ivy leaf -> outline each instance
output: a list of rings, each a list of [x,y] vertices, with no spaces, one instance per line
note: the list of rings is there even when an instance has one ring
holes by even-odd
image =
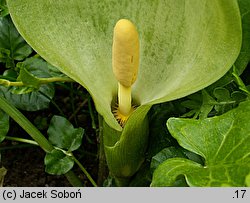
[[[68,151],[73,151],[79,148],[81,144],[84,131],[84,129],[80,128],[74,128],[72,124],[65,118],[60,116],[54,116],[51,120],[50,125],[48,129],[49,141],[54,145],[60,148],[70,150]]]
[[[9,16],[5,16],[7,17],[0,17],[0,48],[2,48],[10,51],[10,57],[14,62],[14,60],[18,60],[19,61],[24,59],[29,56],[32,52],[32,48],[27,44],[16,29],[11,20]]]
[[[0,109],[0,142],[2,142],[5,138],[5,137],[9,130],[9,118],[8,114],[7,114]]]
[[[66,173],[72,168],[74,164],[74,159],[73,161],[72,157],[68,156],[61,151],[56,149],[55,149],[48,153],[46,154],[44,162],[46,166],[45,169],[46,172],[53,175],[61,175]]]
[[[179,175],[184,175],[189,186],[246,186],[249,182],[248,178],[250,173],[250,149],[249,145],[250,141],[250,101],[240,103],[240,106],[220,116],[200,120],[176,118],[170,118],[167,122],[168,128],[173,137],[175,137],[181,146],[186,149],[202,156],[205,160],[205,166],[190,160],[182,158],[177,158],[169,159],[158,166],[153,175],[152,186],[171,186]]]
[[[168,159],[177,157],[186,158],[190,159],[197,162],[201,164],[203,163],[199,155],[193,153],[186,150],[182,148],[177,148],[172,146],[170,147],[165,148],[158,153],[153,157],[152,158],[150,167],[153,172],[161,163],[162,163]]]

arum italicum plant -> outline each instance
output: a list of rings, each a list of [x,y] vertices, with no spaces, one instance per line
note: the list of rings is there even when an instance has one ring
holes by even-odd
[[[237,0],[173,0],[143,1],[125,0],[121,1],[111,0],[94,1],[90,0],[7,0],[10,13],[16,27],[28,43],[45,59],[87,89],[93,98],[97,111],[103,118],[103,137],[106,158],[110,172],[116,179],[118,184],[123,185],[135,174],[143,161],[148,139],[148,125],[147,113],[152,105],[180,98],[195,92],[213,83],[225,74],[234,63],[240,51],[241,45],[241,21]]]

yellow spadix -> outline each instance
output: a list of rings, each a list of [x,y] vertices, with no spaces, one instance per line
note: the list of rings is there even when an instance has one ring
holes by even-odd
[[[135,107],[132,107],[131,88],[132,84],[136,81],[138,72],[139,64],[139,36],[136,28],[134,24],[130,21],[126,19],[120,19],[116,24],[114,28],[113,44],[112,53],[112,60],[113,72],[118,82],[118,107],[114,112],[117,119],[119,123],[123,126],[129,116],[133,111]]]

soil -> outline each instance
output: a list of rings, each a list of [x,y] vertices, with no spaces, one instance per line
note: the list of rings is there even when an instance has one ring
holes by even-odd
[[[37,147],[29,147],[27,148],[23,148],[7,150],[2,154],[2,165],[7,169],[7,173],[5,177],[3,186],[6,187],[48,187],[71,186],[67,180],[64,176],[56,176],[45,173],[43,162],[43,158],[45,154],[42,150]]]

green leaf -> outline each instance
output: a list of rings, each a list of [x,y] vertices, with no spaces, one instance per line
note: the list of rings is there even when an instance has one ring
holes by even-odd
[[[189,117],[193,116],[193,118],[197,118],[198,117],[201,119],[207,118],[209,114],[213,108],[216,103],[215,99],[204,89],[202,91],[198,92],[187,97],[188,99],[188,100],[181,102],[181,105],[189,109],[191,109],[192,110],[188,112],[181,116],[184,117]]]
[[[117,21],[122,18],[126,18],[132,21],[137,28],[140,38],[140,68],[138,78],[133,87],[133,98],[141,105],[151,105],[183,97],[204,88],[217,80],[227,72],[235,61],[240,51],[242,35],[241,26],[241,18],[237,0],[200,0],[178,0],[141,1],[127,0],[121,1],[105,0],[100,1],[84,0],[62,0],[58,1],[44,0],[42,4],[39,0],[6,0],[12,18],[18,30],[31,46],[46,60],[60,69],[64,73],[85,87],[91,94],[98,112],[103,116],[108,125],[117,130],[122,130],[112,114],[110,105],[117,95],[117,84],[112,71],[112,45],[113,29]]]
[[[69,156],[68,156],[61,151],[56,149],[55,149],[48,153],[46,154],[44,162],[46,167],[45,170],[48,173],[54,175],[61,175],[66,173],[72,168],[74,164],[74,160]]]
[[[17,60],[19,61],[24,59],[32,53],[32,49],[24,40],[18,32],[12,22],[9,16],[5,17],[0,17],[0,48],[2,48],[6,49],[10,51],[10,58],[13,60]]]
[[[5,137],[9,130],[9,116],[4,112],[0,109],[0,144],[5,138]]]
[[[0,86],[0,94],[1,94],[11,103],[18,108],[24,110],[31,111],[35,111],[48,108],[50,101],[53,97],[55,92],[53,84],[48,84],[44,85],[41,85],[39,89],[35,91],[33,87],[14,87],[8,88]],[[28,72],[36,77],[42,78],[46,78],[50,77],[49,70],[48,71],[50,65],[46,62],[43,60],[39,58],[31,57],[33,58],[29,58],[24,61],[17,64],[17,67],[22,68],[26,67],[25,68]],[[29,83],[28,81],[25,82]],[[19,94],[21,95],[16,95]]]
[[[151,164],[150,166],[152,171],[153,171],[162,163],[168,159],[177,157],[182,158],[187,158],[201,164],[203,164],[203,161],[200,156],[196,154],[182,148],[178,147],[179,148],[175,147],[172,146],[170,147],[165,148],[158,153],[153,157],[152,156]]]
[[[18,74],[15,70],[11,69],[6,69],[3,73],[3,74],[4,75],[0,76],[1,78],[5,78],[9,80],[10,81],[15,81],[18,75]]]
[[[216,98],[218,102],[225,101],[223,102],[228,102],[232,101],[229,90],[225,89],[227,88],[217,87],[219,88],[215,88],[213,92],[213,94]]]
[[[84,129],[80,128],[74,128],[72,124],[65,118],[60,116],[54,116],[51,120],[50,125],[48,129],[49,141],[54,145],[60,148],[65,149],[71,151],[73,151],[79,148],[81,144],[84,131]]]
[[[240,106],[220,116],[199,120],[175,118],[170,118],[167,123],[168,128],[171,133],[177,140],[180,145],[188,150],[201,155],[205,160],[205,166],[202,165],[187,159],[177,158],[169,159],[161,164],[155,171],[153,177],[152,186],[169,186],[173,184],[176,178],[180,175],[184,175],[188,184],[192,186],[245,186],[250,173],[250,150],[249,146],[250,138],[250,101],[240,103]]]
[[[22,68],[20,71],[19,79],[23,82],[24,85],[29,86],[27,87],[39,88],[40,84],[40,80],[32,74],[29,72],[28,72],[26,68]]]
[[[228,89],[220,87],[214,89],[213,94],[216,98],[218,102],[218,105],[215,105],[215,110],[220,114],[222,114],[232,109],[233,107],[234,101],[231,97],[230,91]],[[226,104],[223,104],[224,103]]]
[[[11,59],[10,52],[9,50],[2,48],[0,48],[0,62],[1,62],[5,63],[5,67],[7,68],[11,68],[15,66],[14,61]]]
[[[152,156],[151,164],[150,166],[152,171],[153,171],[163,162],[170,158],[180,157],[184,158],[188,158],[181,152],[181,150],[174,147],[167,147],[169,148],[165,148],[158,153],[153,157]]]
[[[209,117],[208,116],[208,115],[213,108],[216,103],[215,99],[211,96],[209,94],[206,90],[202,90],[202,100],[203,98],[202,104],[200,109],[200,113],[199,118],[202,119]]]
[[[246,100],[247,96],[244,92],[237,91],[233,91],[235,92],[232,92],[231,97],[233,100],[239,103]]]

